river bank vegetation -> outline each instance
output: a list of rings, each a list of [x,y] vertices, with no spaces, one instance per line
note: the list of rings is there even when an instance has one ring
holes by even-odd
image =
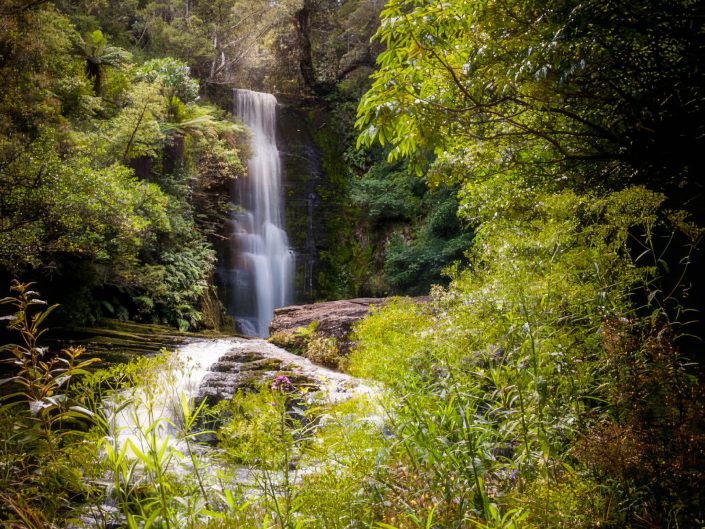
[[[469,267],[450,268],[451,286],[435,290],[430,306],[401,303],[385,308],[358,327],[360,343],[350,362],[355,373],[384,380],[398,398],[393,415],[399,441],[392,510],[431,513],[438,526],[547,527],[694,527],[702,524],[702,497],[703,457],[701,313],[703,298],[700,278],[703,199],[699,161],[691,159],[704,127],[699,46],[703,39],[702,5],[674,2],[466,2],[432,3],[400,0],[386,3],[377,37],[388,48],[380,54],[371,90],[363,98],[359,110],[360,144],[389,143],[389,159],[406,158],[432,182],[459,184],[459,216],[476,226]]]
[[[49,310],[24,282],[3,303],[15,312],[8,379],[0,413],[0,520],[9,528],[81,527],[298,528],[685,528],[705,526],[705,387],[703,383],[703,142],[705,138],[705,6],[687,0],[605,1],[426,0],[261,2],[34,2],[14,0],[0,7],[0,68],[4,82],[0,103],[0,262],[7,285],[12,277],[36,279],[63,307]],[[337,212],[328,228],[340,243],[321,251],[321,291],[328,297],[366,293],[429,294],[425,302],[396,297],[356,325],[352,352],[337,366],[379,384],[379,394],[335,404],[310,401],[310,388],[282,375],[211,407],[180,398],[179,451],[159,439],[158,417],[143,423],[131,448],[120,444],[110,422],[120,398],[155,403],[160,398],[133,388],[157,386],[154,374],[174,360],[167,354],[99,370],[78,348],[48,353],[38,344],[49,313],[74,322],[93,322],[104,316],[171,324],[182,329],[216,325],[221,318],[213,287],[219,224],[226,215],[228,184],[243,174],[248,132],[206,99],[206,88],[237,79],[301,94],[328,113],[311,120]],[[250,48],[258,46],[262,65],[254,65]],[[238,481],[238,469],[246,469],[248,482]]]

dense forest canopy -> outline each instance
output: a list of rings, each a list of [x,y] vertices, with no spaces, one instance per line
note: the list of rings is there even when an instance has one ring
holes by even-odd
[[[543,180],[570,175],[573,185],[615,185],[621,174],[629,177],[629,183],[646,183],[674,194],[676,187],[690,200],[682,201],[694,212],[702,205],[702,190],[695,176],[701,169],[691,155],[701,147],[703,122],[702,93],[702,8],[695,2],[481,2],[437,3],[388,2],[377,38],[388,46],[379,59],[373,90],[364,99],[362,125],[369,122],[374,108],[374,128],[367,128],[363,137],[393,143],[392,157],[423,149],[466,160],[468,165],[482,167],[489,175],[512,171]]]
[[[320,214],[327,226],[319,236],[315,298],[333,298],[363,294],[426,293],[433,282],[443,281],[442,269],[461,256],[472,237],[469,229],[454,218],[454,185],[437,192],[403,174],[406,166],[387,167],[382,149],[371,149],[361,155],[355,150],[354,111],[381,46],[371,39],[383,3],[371,0],[342,3],[327,1],[242,3],[231,0],[220,2],[14,2],[5,11],[3,68],[8,81],[3,93],[4,129],[2,265],[6,282],[14,276],[41,281],[50,297],[64,304],[63,314],[75,323],[96,321],[103,316],[163,322],[193,328],[225,324],[214,293],[215,247],[223,240],[230,182],[243,174],[241,160],[247,153],[245,134],[208,102],[209,98],[229,111],[229,86],[252,86],[306,101],[311,113],[310,124],[328,179],[314,191],[324,204]],[[399,174],[404,183],[380,194],[389,175]],[[435,222],[427,219],[431,204],[444,204]],[[294,239],[304,219],[289,221]],[[366,206],[378,199],[383,212]],[[32,41],[39,31],[42,42]]]
[[[637,186],[662,194],[663,207],[657,215],[673,227],[649,228],[654,249],[667,271],[661,275],[663,296],[679,287],[690,308],[702,309],[703,290],[693,277],[702,262],[701,252],[691,244],[699,241],[703,217],[702,162],[697,155],[703,143],[703,9],[699,2],[487,2],[432,3],[428,2],[388,2],[376,37],[388,47],[379,57],[372,88],[362,99],[357,125],[361,128],[360,144],[390,143],[389,158],[408,157],[418,168],[429,166],[429,182],[451,182],[460,185],[460,215],[479,224],[540,200],[541,194],[568,191],[602,194]],[[682,277],[669,268],[683,266]]]
[[[199,83],[182,58],[138,56],[117,44],[121,37],[97,27],[98,21],[82,17],[74,20],[58,6],[43,2],[6,4],[2,38],[2,123],[1,134],[2,222],[0,262],[8,275],[48,279],[59,276],[57,296],[71,308],[75,318],[92,321],[100,314],[153,317],[184,327],[196,325],[203,315],[197,308],[200,298],[209,295],[208,282],[213,269],[214,253],[207,238],[216,232],[227,209],[228,182],[244,173],[240,155],[246,143],[244,129],[226,118],[224,111],[199,101]],[[102,296],[95,289],[107,289]]]
[[[234,86],[274,92],[300,113],[299,127],[311,136],[322,175],[309,193],[320,202],[314,299],[399,294],[424,297],[391,299],[356,326],[349,356],[312,324],[296,330],[290,343],[355,375],[380,382],[380,402],[359,401],[303,412],[309,389],[283,375],[257,393],[240,393],[213,411],[214,436],[226,461],[287,478],[265,483],[260,497],[206,489],[195,458],[189,480],[162,471],[164,450],[152,450],[153,483],[143,486],[122,454],[110,452],[101,398],[138,382],[154,385],[154,359],[89,374],[76,348],[47,360],[37,342],[46,313],[32,289],[20,282],[2,303],[18,311],[11,324],[25,344],[6,348],[22,390],[0,401],[0,519],[11,528],[65,527],[70,514],[112,494],[97,478],[110,472],[123,521],[130,527],[246,527],[510,529],[701,527],[705,521],[705,397],[702,350],[705,285],[703,279],[705,96],[705,6],[701,0],[166,0],[7,0],[0,9],[0,279],[36,281],[48,298],[63,305],[52,315],[75,327],[107,318],[166,323],[180,329],[228,328],[213,280],[234,181],[245,176],[251,133],[229,114]],[[300,462],[312,470],[299,480],[287,479]],[[182,402],[191,428],[199,415]]]

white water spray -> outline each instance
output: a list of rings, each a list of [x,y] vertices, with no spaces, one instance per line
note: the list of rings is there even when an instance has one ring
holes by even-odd
[[[128,441],[143,453],[149,449],[149,432],[153,432],[160,447],[166,444],[176,449],[183,450],[183,439],[179,435],[179,428],[183,423],[183,401],[193,406],[200,386],[210,367],[216,363],[225,353],[244,348],[243,342],[233,339],[220,339],[218,340],[199,340],[181,346],[175,355],[163,365],[157,365],[149,374],[154,378],[142,386],[134,387],[118,392],[104,402],[107,422],[118,447],[124,447]]]
[[[248,162],[248,178],[238,182],[239,205],[244,209],[234,214],[229,226],[231,259],[228,264],[227,281],[229,288],[229,308],[236,321],[237,330],[245,335],[267,337],[274,309],[290,304],[292,300],[292,285],[294,261],[283,226],[283,214],[280,158],[276,143],[276,99],[273,95],[246,90],[235,90],[235,113],[252,131],[252,156]]]

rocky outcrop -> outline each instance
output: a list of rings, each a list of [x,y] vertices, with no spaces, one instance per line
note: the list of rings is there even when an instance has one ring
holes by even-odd
[[[276,310],[270,326],[270,342],[284,348],[289,351],[303,356],[315,363],[339,370],[345,370],[348,354],[353,344],[351,337],[353,325],[367,315],[373,307],[378,307],[385,303],[386,298],[359,298],[357,299],[343,300],[284,307]]]
[[[270,325],[270,336],[274,337],[296,333],[302,329],[314,327],[315,333],[323,337],[335,339],[342,355],[349,351],[351,345],[350,336],[353,324],[365,317],[373,307],[378,307],[385,303],[386,298],[358,298],[347,300],[341,300],[286,307],[275,310],[274,317]]]
[[[356,378],[318,366],[305,358],[290,353],[264,340],[254,339],[232,338],[218,341],[218,346],[222,352],[217,361],[209,367],[198,386],[197,400],[206,399],[212,404],[222,400],[231,399],[238,390],[256,390],[264,384],[273,385],[287,385],[281,389],[292,391],[306,389],[306,393],[324,401],[333,402],[344,400],[358,394],[372,392],[371,387]],[[204,346],[212,346],[213,341],[203,341]],[[198,355],[198,349],[192,349],[191,354]],[[191,348],[200,344],[191,344]]]

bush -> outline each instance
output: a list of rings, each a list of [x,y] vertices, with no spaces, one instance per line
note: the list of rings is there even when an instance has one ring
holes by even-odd
[[[395,292],[413,295],[427,294],[433,284],[448,284],[447,278],[443,278],[443,270],[454,262],[461,260],[472,245],[473,235],[470,230],[463,229],[457,217],[458,201],[450,189],[441,189],[428,193],[424,200],[424,209],[429,212],[424,221],[413,230],[410,237],[404,237],[398,231],[391,237],[387,247],[384,264],[384,273]]]
[[[403,169],[395,170],[382,163],[373,165],[371,169],[361,177],[352,181],[351,199],[375,225],[385,222],[403,220],[410,221],[417,215],[420,203],[419,188],[418,182]]]
[[[699,482],[704,475],[695,455],[703,432],[699,409],[701,387],[672,343],[674,338],[659,306],[652,306],[646,319],[642,308],[634,305],[630,294],[644,288],[657,292],[658,269],[643,257],[635,261],[631,249],[635,240],[647,250],[655,229],[676,229],[659,213],[663,197],[640,187],[602,195],[567,192],[516,195],[523,207],[496,212],[478,228],[469,270],[452,269],[449,288],[435,288],[429,306],[402,301],[391,303],[357,324],[355,338],[358,344],[350,359],[350,372],[386,382],[396,400],[389,411],[398,448],[392,452],[385,521],[404,528],[433,513],[433,521],[443,526],[458,527],[477,522],[483,527],[504,527],[502,517],[526,517],[524,526],[559,527],[591,526],[596,521],[611,527],[634,526],[647,519],[656,525],[693,524],[702,514],[701,487],[684,484],[685,475]]]
[[[10,304],[16,312],[8,327],[22,338],[20,344],[4,344],[0,350],[10,356],[2,362],[10,365],[11,376],[0,381],[10,387],[10,392],[0,395],[0,465],[3,470],[0,474],[0,521],[12,527],[33,519],[37,527],[47,526],[65,517],[72,507],[70,499],[89,494],[91,487],[83,481],[82,467],[74,466],[74,457],[81,457],[87,463],[92,460],[91,451],[84,443],[88,437],[81,430],[90,420],[91,413],[80,405],[72,390],[76,381],[96,359],[82,360],[83,348],[74,346],[54,354],[39,346],[38,340],[45,331],[42,327],[45,320],[58,306],[47,306],[27,284],[14,281],[11,289],[16,295],[0,299],[0,305]],[[79,425],[76,430],[67,425]]]
[[[336,369],[342,368],[345,363],[345,359],[340,351],[339,345],[337,339],[333,337],[328,337],[323,335],[317,331],[318,325],[318,321],[313,321],[306,327],[300,327],[291,332],[281,332],[273,334],[269,339],[270,342],[291,352],[303,356],[317,364]]]

